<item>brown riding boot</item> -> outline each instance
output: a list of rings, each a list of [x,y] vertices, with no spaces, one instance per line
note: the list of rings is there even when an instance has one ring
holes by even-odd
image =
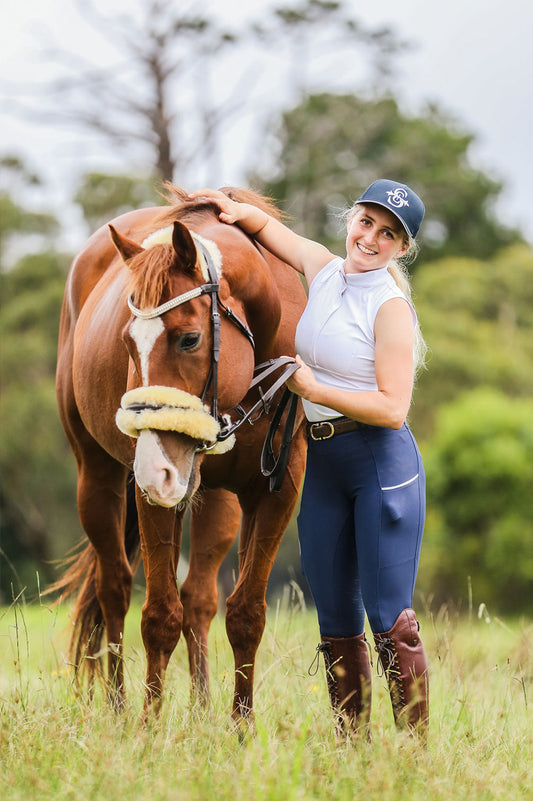
[[[317,647],[317,653],[323,653],[325,662],[327,682],[331,705],[336,714],[336,730],[339,735],[350,733],[363,733],[370,738],[371,686],[371,678],[369,656],[364,634],[347,638],[338,638],[322,636],[322,641]]]
[[[373,634],[381,665],[387,678],[395,722],[399,728],[407,728],[418,733],[423,741],[427,741],[429,717],[429,689],[428,668],[425,653],[419,634],[419,626],[413,609],[405,609],[400,614],[391,629],[387,632]]]

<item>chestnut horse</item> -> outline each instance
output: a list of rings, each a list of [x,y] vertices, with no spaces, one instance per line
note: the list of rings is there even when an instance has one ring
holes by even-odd
[[[253,704],[254,662],[265,624],[267,583],[279,542],[294,510],[304,469],[305,449],[302,411],[298,410],[295,432],[281,489],[273,494],[260,468],[260,456],[273,409],[263,396],[261,413],[254,413],[263,390],[253,379],[255,366],[294,353],[294,332],[307,298],[297,275],[236,227],[219,222],[216,208],[207,201],[188,201],[186,193],[173,186],[173,201],[168,206],[128,212],[97,231],[74,260],[68,279],[62,310],[58,350],[57,391],[61,418],[78,466],[78,511],[89,543],[54,589],[78,592],[71,656],[75,665],[94,671],[104,630],[107,636],[107,687],[116,706],[124,705],[123,631],[131,594],[134,558],[139,540],[146,581],[141,627],[147,662],[144,715],[159,705],[166,667],[183,630],[188,649],[193,695],[208,698],[208,629],[217,608],[217,573],[240,528],[238,581],[226,604],[226,627],[235,662],[235,688],[232,714],[236,721],[250,716]],[[189,573],[179,593],[176,578],[184,511],[192,499]],[[224,189],[234,200],[249,200],[276,216],[277,212],[265,199],[246,190]],[[132,516],[128,498],[132,465],[135,477],[135,502]],[[277,400],[283,378],[273,385]]]

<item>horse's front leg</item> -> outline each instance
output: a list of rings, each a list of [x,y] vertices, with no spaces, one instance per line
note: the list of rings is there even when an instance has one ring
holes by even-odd
[[[181,598],[184,610],[183,631],[187,643],[191,680],[192,700],[206,705],[209,695],[208,638],[210,624],[217,610],[218,596],[217,577],[220,566],[236,537],[241,517],[241,510],[236,496],[225,489],[210,490],[206,489],[201,492],[201,500],[193,510],[191,521],[191,539],[189,569],[187,577],[181,588]]]
[[[78,506],[81,523],[94,547],[96,555],[94,573],[88,570],[76,609],[80,634],[80,641],[77,648],[78,657],[96,657],[100,647],[101,633],[98,626],[98,611],[95,607],[94,594],[101,610],[106,630],[108,645],[107,649],[108,677],[107,688],[109,699],[117,709],[121,709],[125,702],[123,655],[124,622],[131,598],[132,572],[125,549],[124,530],[126,516],[125,471],[103,451],[86,434],[86,440],[91,442],[92,448],[87,447],[80,462],[78,482]]]
[[[176,513],[176,509],[167,509],[149,505],[142,496],[141,492],[137,487],[137,502],[139,517],[141,544],[146,584],[146,596],[142,611],[141,632],[146,653],[147,665],[145,697],[143,715],[146,720],[151,711],[158,712],[167,665],[179,639],[183,621],[183,609],[179,597],[176,579],[181,537],[182,516]]]
[[[281,538],[289,522],[297,501],[302,476],[305,455],[303,443],[299,439],[292,442],[291,457],[281,492],[270,494],[267,480],[257,479],[251,494],[242,494],[240,498],[243,514],[239,553],[239,578],[236,588],[226,603],[226,629],[234,652],[235,668],[235,686],[232,717],[238,722],[244,719],[253,721],[253,694],[256,653],[263,634],[266,617],[266,605],[265,598],[268,580]]]

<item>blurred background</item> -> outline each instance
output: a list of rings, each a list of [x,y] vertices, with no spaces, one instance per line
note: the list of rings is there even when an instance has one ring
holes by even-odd
[[[417,591],[419,604],[485,607],[497,613],[530,615],[533,599],[533,224],[530,196],[533,183],[530,150],[533,110],[530,45],[533,11],[523,1],[451,0],[438,7],[426,0],[381,1],[376,7],[356,0],[233,0],[227,3],[159,0],[29,0],[0,10],[0,604],[7,604],[22,591],[30,598],[57,577],[56,561],[83,537],[76,513],[75,465],[57,415],[54,382],[58,321],[65,280],[72,257],[95,228],[128,209],[162,202],[159,192],[165,179],[191,190],[206,185],[246,185],[275,198],[295,229],[342,254],[344,242],[340,213],[377,176],[407,182],[423,196],[427,208],[418,260],[411,266],[415,303],[429,348],[428,369],[419,377],[409,421],[423,452],[428,478],[428,515]],[[300,572],[295,519],[284,538],[269,585],[269,597],[308,593]],[[230,591],[237,563],[233,550],[222,568],[222,590]]]

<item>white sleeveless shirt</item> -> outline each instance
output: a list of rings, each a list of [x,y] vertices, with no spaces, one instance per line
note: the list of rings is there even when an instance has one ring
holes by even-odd
[[[319,272],[310,285],[308,302],[297,326],[295,339],[296,351],[312,370],[317,380],[327,386],[350,391],[374,391],[378,389],[375,372],[375,347],[374,324],[380,306],[386,301],[393,298],[402,298],[409,302],[386,268],[359,273],[344,273],[344,259],[336,257]],[[338,411],[303,399],[304,410],[308,421],[316,422],[340,416]],[[410,303],[415,324],[417,317]]]

